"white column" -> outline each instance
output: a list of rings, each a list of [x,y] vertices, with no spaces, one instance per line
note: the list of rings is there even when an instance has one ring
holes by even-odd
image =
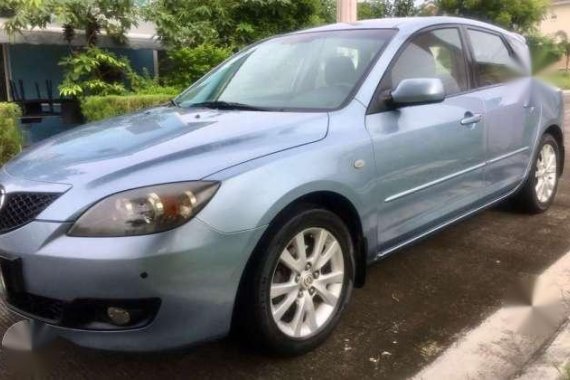
[[[337,0],[337,22],[348,23],[357,21],[357,0]]]
[[[153,50],[153,59],[154,73],[154,77],[156,80],[159,76],[159,65],[158,50],[154,49],[156,50]]]

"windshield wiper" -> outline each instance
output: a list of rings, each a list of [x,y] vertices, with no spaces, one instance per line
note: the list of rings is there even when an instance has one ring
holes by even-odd
[[[266,109],[254,106],[241,103],[234,102],[216,101],[209,101],[205,102],[195,103],[188,105],[193,108],[196,107],[200,107],[216,109],[227,110],[239,110],[262,111],[267,111]]]

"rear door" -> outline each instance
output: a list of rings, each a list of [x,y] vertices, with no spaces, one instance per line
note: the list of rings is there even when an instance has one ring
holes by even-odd
[[[531,82],[521,58],[517,56],[505,37],[501,34],[484,29],[467,27],[466,32],[471,47],[472,65],[476,90],[473,94],[479,97],[485,106],[486,147],[485,190],[488,195],[499,191],[506,191],[515,186],[523,179],[530,157],[539,115],[529,102]]]
[[[386,106],[370,112],[365,121],[373,142],[378,176],[377,184],[379,240],[383,249],[394,246],[434,224],[438,223],[453,213],[472,203],[479,195],[482,184],[485,155],[484,110],[481,99],[468,93],[469,85],[465,47],[458,27],[448,26],[423,31],[411,38],[394,60],[380,83],[378,94],[390,93],[403,79],[416,78],[440,78],[444,84],[447,96],[443,103],[419,105],[393,109]]]

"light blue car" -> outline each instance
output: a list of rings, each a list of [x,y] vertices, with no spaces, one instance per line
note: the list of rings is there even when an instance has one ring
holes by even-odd
[[[269,39],[236,54],[167,105],[78,128],[29,149],[3,168],[0,175],[0,252],[6,302],[11,310],[35,321],[36,328],[84,346],[110,350],[145,351],[169,349],[225,336],[233,327],[263,349],[284,354],[304,353],[322,343],[336,326],[354,288],[365,283],[366,266],[449,225],[509,197],[530,213],[543,212],[552,204],[564,163],[562,93],[530,78],[529,51],[522,36],[482,23],[463,19],[438,17],[376,20],[328,26]]]

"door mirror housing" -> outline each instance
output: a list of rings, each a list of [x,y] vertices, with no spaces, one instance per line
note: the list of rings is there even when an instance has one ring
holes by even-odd
[[[393,106],[398,107],[402,107],[425,104],[437,103],[442,102],[445,98],[445,91],[443,83],[439,78],[414,78],[412,79],[403,79],[398,85],[390,94],[390,101]]]

